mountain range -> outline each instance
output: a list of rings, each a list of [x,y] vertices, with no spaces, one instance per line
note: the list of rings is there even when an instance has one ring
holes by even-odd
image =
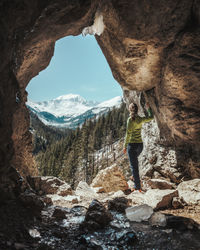
[[[28,100],[26,104],[29,109],[38,116],[38,117],[45,125],[63,128],[70,128],[72,129],[83,123],[87,119],[97,116],[101,115],[109,111],[111,108],[120,106],[122,102],[122,97],[118,96],[109,100],[100,103],[93,101],[88,101],[79,95],[75,94],[69,94],[67,95],[63,95],[56,98],[52,100],[40,102],[33,102]]]

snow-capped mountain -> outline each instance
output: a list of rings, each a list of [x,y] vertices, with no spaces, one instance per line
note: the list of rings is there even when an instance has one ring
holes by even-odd
[[[100,103],[93,101],[87,101],[79,95],[73,94],[67,94],[69,95],[64,95],[52,100],[40,102],[33,102],[29,100],[26,104],[29,109],[36,114],[41,121],[46,125],[54,126],[59,127],[74,128],[83,123],[86,119],[94,117],[96,115],[98,116],[107,112],[111,108],[115,107],[119,107],[122,101],[122,97],[118,96],[107,101]]]

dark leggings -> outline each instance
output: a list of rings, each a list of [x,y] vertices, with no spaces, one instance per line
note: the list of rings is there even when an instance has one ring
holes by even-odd
[[[127,149],[129,160],[130,161],[130,165],[135,184],[135,189],[137,189],[137,190],[141,188],[140,181],[138,165],[138,157],[142,151],[143,149],[143,143],[129,143]]]

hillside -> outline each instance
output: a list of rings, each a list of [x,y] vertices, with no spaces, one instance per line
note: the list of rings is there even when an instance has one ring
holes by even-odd
[[[40,120],[37,116],[38,115],[34,114],[31,110],[29,110],[30,118],[30,132],[32,133],[33,137],[33,154],[35,155],[39,153],[40,151],[45,152],[48,146],[56,141],[58,141],[62,138],[66,136],[72,130],[68,129],[58,129],[53,127],[47,126],[43,123]]]
[[[114,152],[113,144],[117,141],[124,137],[126,126],[126,122],[128,114],[124,103],[118,108],[114,108],[107,113],[95,119],[89,119],[85,121],[83,125],[75,130],[67,131],[66,135],[54,133],[55,137],[59,138],[58,140],[52,139],[52,140],[45,149],[38,153],[36,157],[37,166],[42,176],[43,175],[52,175],[60,178],[68,182],[73,186],[77,184],[82,179],[89,183],[90,183],[100,169],[107,167],[110,161],[108,155]]]

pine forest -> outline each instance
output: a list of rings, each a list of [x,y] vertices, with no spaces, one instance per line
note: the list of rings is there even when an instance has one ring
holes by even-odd
[[[32,113],[31,116],[31,131],[33,134],[33,142],[34,148],[33,153],[34,153],[37,166],[41,175],[46,176],[53,176],[58,177],[75,187],[80,180],[86,181],[89,185],[100,169],[108,167],[109,161],[109,152],[114,152],[113,145],[116,141],[123,141],[126,128],[126,122],[128,114],[126,106],[123,102],[119,108],[114,108],[105,114],[97,118],[97,117],[86,120],[82,125],[73,130],[66,129],[64,130],[57,129],[46,126]]]

